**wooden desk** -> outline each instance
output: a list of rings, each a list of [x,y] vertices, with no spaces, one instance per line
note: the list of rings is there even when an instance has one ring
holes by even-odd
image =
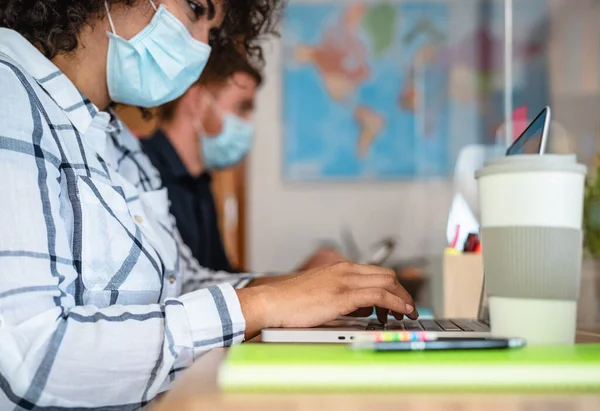
[[[227,353],[227,349],[216,349],[206,354],[184,373],[171,391],[164,396],[151,407],[152,411],[232,410],[297,411],[343,410],[348,411],[394,410],[413,411],[561,411],[600,411],[600,395],[511,395],[459,394],[454,395],[442,394],[438,395],[424,394],[293,394],[224,394],[219,391],[216,380],[218,370]],[[578,343],[600,343],[600,329],[578,330],[577,339]]]

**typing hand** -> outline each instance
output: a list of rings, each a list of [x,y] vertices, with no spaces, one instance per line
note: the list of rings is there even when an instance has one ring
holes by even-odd
[[[413,299],[399,283],[393,270],[372,266],[359,265],[346,262],[336,264],[311,270],[278,282],[237,290],[243,312],[246,319],[246,333],[247,339],[259,332],[262,328],[279,327],[308,327],[317,326],[344,315],[369,316],[372,312],[372,307],[379,307],[379,311],[386,312],[391,311],[397,319],[405,315],[415,320],[418,316]]]

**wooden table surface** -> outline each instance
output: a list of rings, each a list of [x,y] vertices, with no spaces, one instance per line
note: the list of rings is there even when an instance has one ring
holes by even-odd
[[[225,394],[220,392],[216,382],[219,366],[226,356],[228,349],[214,349],[195,362],[180,378],[171,391],[152,404],[151,411],[159,411],[176,410],[180,411],[211,410],[318,411],[323,410],[366,411],[377,410],[428,411],[572,411],[600,411],[600,395],[531,395],[441,394],[437,395],[396,393],[383,394]],[[600,343],[600,329],[578,330],[577,339],[578,343]]]

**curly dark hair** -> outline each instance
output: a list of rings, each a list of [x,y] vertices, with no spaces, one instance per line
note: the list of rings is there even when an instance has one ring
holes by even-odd
[[[270,35],[278,35],[277,26],[282,14],[282,10],[286,0],[225,0],[226,14],[222,27],[212,33],[211,44],[217,53],[220,47],[234,47],[254,61],[262,65],[264,61],[260,43],[263,37]]]
[[[33,44],[39,47],[43,54],[50,59],[59,54],[73,52],[78,46],[78,36],[85,27],[104,16],[104,0],[0,0],[0,26],[12,29],[18,32]],[[277,34],[275,29],[280,16],[283,0],[224,0],[225,18],[221,28],[212,32],[210,40],[211,46],[216,49],[233,44],[241,51],[261,62],[263,61],[262,54],[259,42],[264,35]],[[112,4],[118,3],[130,5],[139,0],[107,0]]]

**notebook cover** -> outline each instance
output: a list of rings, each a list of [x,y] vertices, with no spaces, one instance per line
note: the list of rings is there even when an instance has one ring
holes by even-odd
[[[541,391],[600,391],[600,344],[585,344],[569,346],[528,346],[522,349],[502,350],[439,351],[421,352],[389,352],[355,351],[344,345],[256,344],[245,344],[232,347],[219,373],[219,383],[222,389],[229,391],[398,391],[506,391],[532,392]]]

